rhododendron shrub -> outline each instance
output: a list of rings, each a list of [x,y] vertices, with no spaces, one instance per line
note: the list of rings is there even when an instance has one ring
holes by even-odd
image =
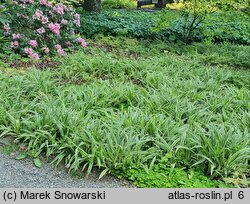
[[[10,22],[5,24],[3,28],[5,35],[10,38],[10,46],[14,52],[26,56],[36,59],[46,55],[53,55],[55,54],[63,56],[67,50],[78,48],[85,48],[87,45],[84,39],[76,35],[76,30],[80,25],[80,15],[75,12],[73,8],[60,4],[55,5],[45,0],[36,1],[32,0],[16,0],[7,4],[8,11],[7,15]]]

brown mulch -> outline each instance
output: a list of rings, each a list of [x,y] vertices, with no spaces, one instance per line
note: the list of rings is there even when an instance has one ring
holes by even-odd
[[[133,84],[143,87],[145,86],[145,83],[141,80],[137,78],[131,77],[129,79]]]
[[[44,59],[46,60],[36,61],[31,60],[27,61],[15,60],[10,63],[9,66],[11,68],[22,68],[26,69],[34,67],[38,69],[44,70],[47,69],[53,69],[59,66],[60,64],[60,62],[54,61],[50,59]]]
[[[107,44],[93,44],[95,43],[91,44],[91,46],[102,50],[106,52],[113,53],[119,56],[119,55],[124,56],[131,59],[138,59],[140,57],[138,53],[131,51],[125,51],[123,52],[117,49],[117,48]]]

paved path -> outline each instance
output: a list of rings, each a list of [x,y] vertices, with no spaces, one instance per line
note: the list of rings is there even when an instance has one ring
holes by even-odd
[[[128,187],[132,187],[126,182],[122,182],[110,176],[107,176],[99,181],[97,173],[93,173],[88,179],[81,179],[73,178],[65,172],[54,169],[48,164],[43,164],[42,168],[38,169],[34,166],[32,161],[28,159],[18,161],[11,157],[4,154],[0,153],[0,188],[47,188],[51,187],[60,188],[109,188]]]

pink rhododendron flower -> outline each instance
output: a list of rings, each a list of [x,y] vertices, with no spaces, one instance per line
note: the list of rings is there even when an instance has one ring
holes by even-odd
[[[68,24],[68,21],[64,19],[62,19],[61,22],[61,24],[66,25]]]
[[[86,49],[87,45],[86,41],[82,38],[78,37],[80,38],[77,38],[78,44],[79,42],[84,49],[85,47]]]
[[[74,21],[77,26],[80,27],[80,20],[76,20]]]
[[[65,55],[65,53],[61,46],[62,45],[56,44],[55,47],[57,51],[57,53],[61,56]]]
[[[60,24],[56,23],[55,24],[51,23],[48,25],[48,27],[54,34],[59,35],[60,35]]]
[[[84,42],[85,40],[83,38],[79,37],[78,39],[77,37],[77,41],[80,43]]]
[[[29,17],[19,13],[16,14],[18,18],[21,18],[29,20]]]
[[[25,53],[28,55],[32,55],[33,53],[33,49],[31,48],[24,48]]]
[[[44,17],[44,14],[41,10],[37,9],[35,13],[32,17],[33,20],[37,20],[41,21],[42,24],[44,24],[48,23],[48,19],[45,15]]]
[[[43,16],[43,12],[38,9],[37,9],[34,15],[32,16],[33,20],[41,20]]]
[[[13,48],[17,48],[19,46],[19,42],[18,41],[14,41],[13,43],[12,41],[10,47]]]
[[[39,55],[37,53],[33,53],[32,55],[31,53],[31,57],[34,59],[39,59]]]
[[[67,47],[71,45],[72,44],[68,41],[66,42],[65,43],[65,44]]]
[[[55,47],[57,50],[60,49],[62,49],[61,45],[57,44],[56,43]]]
[[[20,39],[21,35],[19,34],[12,34],[12,38],[15,39],[13,40]]]
[[[54,12],[61,15],[64,15],[64,6],[62,5],[57,5],[59,6],[55,6],[53,9]]]
[[[78,13],[74,14],[74,18],[76,19],[80,19],[80,14],[76,14]]]
[[[37,47],[38,45],[37,41],[35,40],[30,40],[30,42],[29,43],[31,47]]]
[[[80,15],[76,13],[75,15],[74,13],[74,18],[75,18],[74,22],[79,28],[80,24]]]
[[[47,2],[48,4],[47,0],[40,0],[39,4],[40,3],[42,5],[47,6]]]
[[[49,7],[53,7],[53,4],[49,2],[46,0],[40,0],[40,5],[43,5]]]
[[[37,28],[37,32],[40,34],[44,34],[46,32],[44,28],[42,27],[38,29]]]
[[[64,56],[65,54],[64,50],[63,49],[59,49],[58,51],[57,49],[57,53],[61,56]]]
[[[85,48],[87,47],[87,43],[84,41],[85,42],[81,43],[81,45],[84,49]]]
[[[41,23],[43,24],[47,24],[48,22],[49,21],[47,17],[43,16],[41,19]]]
[[[47,47],[42,49],[44,50],[44,53],[48,54],[50,51],[51,50]]]
[[[5,32],[8,34],[11,29],[8,25],[5,25],[4,28]]]

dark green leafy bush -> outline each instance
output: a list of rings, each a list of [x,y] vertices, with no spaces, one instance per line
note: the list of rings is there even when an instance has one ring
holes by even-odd
[[[129,11],[115,11],[104,11],[99,14],[91,14],[87,13],[81,14],[85,17],[82,20],[83,23],[80,29],[80,33],[86,35],[87,37],[91,37],[97,34],[111,35],[116,36],[126,36],[133,37],[139,39],[149,39],[153,40],[156,39],[167,40],[171,38],[180,39],[182,38],[180,30],[180,24],[176,24],[175,27],[157,32],[153,31],[152,27],[153,28],[157,22],[159,13],[157,12],[151,12]]]
[[[240,44],[250,44],[250,19],[246,16],[240,13],[230,12],[225,12],[221,13],[216,13],[212,15],[211,14],[207,20],[206,20],[202,26],[203,32],[207,38],[211,38],[214,42],[218,43],[225,42],[230,42]]]
[[[87,45],[85,40],[76,35],[76,31],[80,24],[80,15],[76,13],[72,7],[68,7],[63,4],[52,4],[46,0],[40,1],[25,1],[17,0],[6,4],[5,5],[7,9],[6,16],[8,23],[4,23],[3,29],[6,37],[9,41],[9,45],[12,49],[14,53],[17,53],[23,56],[28,56],[35,59],[39,59],[41,56],[45,56],[50,54],[54,55],[57,54],[61,56],[65,54],[66,51],[81,47],[85,48]]]
[[[6,47],[6,44],[7,40],[4,35],[4,31],[3,29],[4,23],[5,23],[9,22],[6,20],[6,9],[4,5],[0,4],[0,50],[3,52]]]
[[[116,36],[122,36],[133,37],[139,39],[145,39],[154,40],[156,39],[175,42],[184,40],[185,36],[183,36],[183,29],[185,21],[178,17],[179,13],[175,11],[169,11],[171,16],[175,15],[177,20],[173,20],[173,17],[170,17],[169,21],[173,21],[168,29],[163,29],[159,31],[155,31],[155,27],[159,21],[161,16],[161,12],[153,12],[131,11],[118,10],[106,11],[105,10],[98,14],[96,13],[93,14],[89,13],[82,13],[82,25],[80,29],[80,33],[85,35],[88,37],[92,37],[97,34],[100,34]],[[250,44],[250,22],[247,17],[233,13],[229,13],[227,14],[212,14],[208,16],[207,20],[194,31],[192,35],[192,41],[201,41],[205,39],[211,39],[215,42],[232,42],[238,44]]]

